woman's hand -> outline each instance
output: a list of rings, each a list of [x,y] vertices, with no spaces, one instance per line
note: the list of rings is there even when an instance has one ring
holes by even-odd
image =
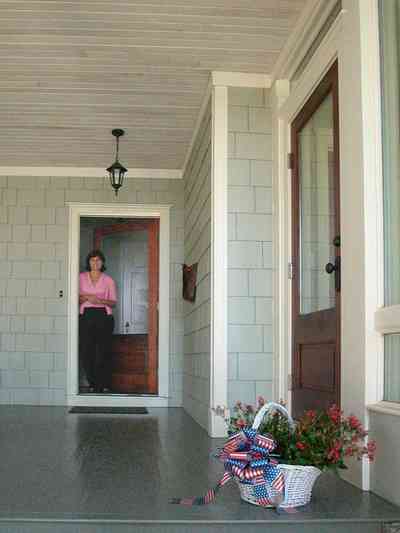
[[[102,300],[100,299],[95,295],[88,294],[87,297],[87,301],[91,303],[96,305],[98,304],[102,304]]]
[[[89,294],[80,294],[79,297],[79,302],[81,303],[88,302],[95,305],[101,304],[104,302],[95,295]]]

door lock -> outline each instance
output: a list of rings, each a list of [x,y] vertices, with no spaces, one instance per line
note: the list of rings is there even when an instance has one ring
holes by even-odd
[[[329,274],[335,273],[335,287],[336,291],[340,291],[341,282],[340,277],[340,256],[336,256],[334,264],[330,262],[326,264],[325,269],[325,271]]]

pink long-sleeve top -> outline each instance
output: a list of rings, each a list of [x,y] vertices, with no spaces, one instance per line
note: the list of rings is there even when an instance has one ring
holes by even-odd
[[[89,294],[94,295],[101,299],[116,301],[117,299],[116,288],[115,283],[111,277],[106,274],[102,273],[96,283],[93,283],[88,272],[81,272],[79,278],[79,294]],[[108,315],[112,315],[112,307],[101,304],[93,304],[87,301],[80,305],[80,314],[84,313],[85,308],[100,308],[104,307]]]

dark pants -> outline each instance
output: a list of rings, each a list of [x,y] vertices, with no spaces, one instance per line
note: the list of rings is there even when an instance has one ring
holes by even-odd
[[[81,359],[86,376],[90,386],[96,389],[110,388],[111,384],[111,342],[114,325],[114,319],[112,315],[107,315],[106,310],[102,308],[87,308],[79,318],[79,350]]]

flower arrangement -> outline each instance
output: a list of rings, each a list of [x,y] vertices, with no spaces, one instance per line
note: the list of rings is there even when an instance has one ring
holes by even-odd
[[[285,464],[314,466],[322,470],[347,468],[345,464],[345,458],[352,457],[359,459],[365,457],[372,462],[377,448],[373,440],[366,441],[367,433],[362,426],[361,422],[353,415],[346,417],[338,407],[333,406],[328,409],[319,411],[309,410],[296,422],[295,430],[291,431],[286,417],[276,410],[260,425],[259,432],[264,435],[269,434],[277,441],[276,453],[280,462]],[[258,397],[258,406],[247,405],[237,402],[230,417],[226,419],[228,426],[228,433],[231,435],[252,424],[258,410],[264,405],[265,401],[262,397]]]

